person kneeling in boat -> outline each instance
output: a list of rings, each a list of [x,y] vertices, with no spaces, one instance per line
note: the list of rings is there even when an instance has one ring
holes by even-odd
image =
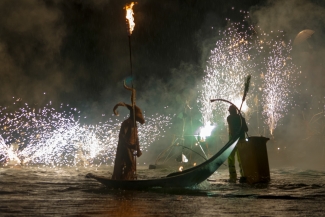
[[[135,105],[133,106],[122,102],[115,105],[113,111],[115,115],[118,115],[117,110],[116,112],[117,107],[122,106],[126,107],[130,110],[130,115],[128,119],[124,120],[121,126],[119,134],[119,139],[116,154],[113,174],[111,179],[118,180],[132,180],[136,179],[136,161],[135,156],[140,157],[142,153],[139,146],[139,141],[136,121],[144,125],[145,121],[140,108]]]
[[[245,134],[248,130],[248,128],[245,120],[242,116],[238,114],[237,109],[234,105],[231,105],[228,110],[230,114],[227,118],[228,127],[229,135],[229,139],[232,139],[240,130],[240,137],[238,143],[239,144],[243,142],[245,142]],[[237,150],[237,145],[228,158],[228,163],[229,173],[230,177],[229,182],[236,182],[237,178],[237,176],[235,164],[235,155],[237,155],[237,158],[239,166],[241,178],[240,177],[240,182],[244,182],[245,180],[241,164],[241,162],[239,154]]]

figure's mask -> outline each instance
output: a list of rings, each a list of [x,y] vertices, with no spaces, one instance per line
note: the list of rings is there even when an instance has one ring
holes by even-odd
[[[131,88],[126,85],[124,80],[124,88],[131,91],[131,105],[127,104],[123,102],[121,102],[115,105],[113,109],[114,114],[117,115],[118,115],[117,109],[119,106],[123,106],[128,108],[130,112],[130,117],[133,118],[135,114],[135,120],[142,124],[146,123],[145,122],[141,109],[137,106],[135,105],[136,93],[135,89],[133,87]]]
[[[127,104],[123,102],[119,102],[121,103],[116,104],[113,109],[114,114],[118,116],[119,115],[117,109],[119,106],[123,106],[128,108],[130,112],[130,118],[133,118],[135,114],[135,120],[142,124],[146,123],[145,122],[141,109],[138,106],[134,105],[134,111],[132,105]]]

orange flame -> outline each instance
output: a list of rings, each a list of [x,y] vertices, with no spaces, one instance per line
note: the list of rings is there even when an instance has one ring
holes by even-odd
[[[133,14],[134,14],[133,12],[133,8],[132,10],[133,6],[137,3],[131,2],[130,4],[125,6],[124,8],[126,11],[126,18],[128,22],[129,25],[128,34],[131,35],[134,29],[135,24]]]

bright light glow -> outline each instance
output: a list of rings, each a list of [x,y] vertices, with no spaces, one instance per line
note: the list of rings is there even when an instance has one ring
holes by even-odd
[[[200,128],[199,136],[200,136],[202,140],[203,140],[207,139],[205,138],[211,136],[211,134],[212,130],[216,127],[213,125],[212,126],[210,122],[206,122],[208,123],[204,126]]]
[[[135,25],[133,14],[134,14],[133,11],[133,7],[135,4],[136,3],[132,2],[128,5],[126,5],[124,9],[126,10],[126,19],[128,20],[129,28],[129,35],[131,35],[134,29]]]
[[[180,172],[184,171],[183,170],[183,166],[180,166],[179,169]]]
[[[8,165],[17,165],[21,164],[21,162],[17,155],[18,147],[18,145],[17,144],[13,144],[13,145],[9,147],[5,145],[5,143],[2,137],[0,135],[0,161],[6,160],[5,161],[7,166]],[[4,157],[5,155],[6,153],[6,157]]]
[[[182,162],[187,163],[188,161],[187,157],[182,153]]]

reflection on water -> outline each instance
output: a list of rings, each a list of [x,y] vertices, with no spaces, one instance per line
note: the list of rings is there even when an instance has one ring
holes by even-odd
[[[85,174],[91,172],[96,174],[109,176],[113,168],[106,166],[96,168],[75,168],[19,167],[0,168],[0,210],[1,216],[124,216],[222,216],[312,216],[323,215],[325,209],[323,205],[325,201],[325,171],[301,170],[293,168],[271,169],[271,182],[267,184],[260,184],[252,185],[227,183],[228,173],[225,165],[208,179],[213,181],[206,181],[196,187],[184,189],[153,189],[142,191],[111,190],[92,179],[85,178]],[[138,171],[138,176],[144,178],[161,177],[173,171],[165,168],[152,170],[141,167]]]

